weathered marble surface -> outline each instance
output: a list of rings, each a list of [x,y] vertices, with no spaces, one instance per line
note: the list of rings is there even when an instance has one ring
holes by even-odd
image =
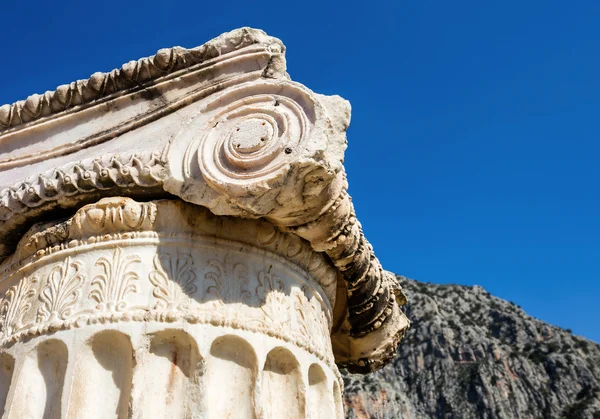
[[[114,417],[256,417],[263,413],[270,417],[342,417],[341,380],[334,362],[330,339],[336,291],[336,271],[324,257],[295,235],[278,233],[270,222],[217,216],[203,208],[173,200],[139,203],[127,198],[108,198],[82,208],[68,220],[37,225],[21,241],[14,255],[2,265],[0,291],[5,297],[0,306],[1,317],[0,348],[10,368],[3,386],[8,418],[37,417],[101,418]]]
[[[327,384],[317,394],[332,394],[330,383],[338,381],[334,362],[359,373],[378,369],[391,359],[409,324],[400,307],[406,300],[395,277],[384,271],[364,235],[350,199],[343,163],[350,112],[350,103],[337,96],[321,96],[288,78],[282,42],[256,29],[244,28],[227,33],[191,51],[180,47],[161,50],[154,56],[129,63],[109,73],[96,73],[89,78],[0,108],[0,292],[0,351],[19,365],[28,350],[40,354],[42,342],[64,341],[43,347],[58,368],[74,368],[71,358],[94,348],[96,328],[113,323],[115,352],[141,351],[135,343],[175,321],[187,325],[173,336],[156,338],[173,346],[192,339],[199,348],[223,334],[212,329],[226,327],[266,336],[291,346],[287,349],[297,360],[310,355],[317,359],[310,382]],[[275,275],[287,283],[273,313],[266,301],[253,301],[237,287],[244,283],[258,290],[255,280],[275,287]],[[297,369],[287,354],[281,362],[252,364],[271,365],[275,378]],[[310,387],[309,361],[298,361],[303,391]],[[301,296],[320,305],[288,312]],[[309,334],[300,340],[301,321],[314,317]],[[237,289],[236,298],[227,300],[218,287]],[[273,253],[260,259],[260,271],[255,258],[256,248]],[[278,321],[282,330],[264,325],[265,315]],[[184,359],[208,359],[201,348]],[[89,402],[82,402],[78,415],[89,416]],[[243,243],[239,249],[229,248],[219,240]],[[113,289],[108,278],[114,276],[125,278]],[[76,402],[64,395],[63,411]],[[76,369],[65,372],[65,380],[76,379]],[[122,367],[134,375],[134,396],[136,365]],[[211,308],[187,313],[189,306]],[[112,399],[129,391],[122,386]],[[288,285],[297,276],[303,285]],[[5,397],[15,397],[12,384]],[[246,265],[244,276],[235,266]],[[173,292],[184,300],[167,298]],[[248,319],[258,322],[249,330]],[[78,345],[73,353],[70,340]]]

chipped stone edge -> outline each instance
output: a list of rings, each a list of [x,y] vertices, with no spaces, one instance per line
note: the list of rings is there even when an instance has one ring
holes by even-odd
[[[186,69],[226,54],[260,43],[280,50],[272,52],[283,53],[285,48],[282,42],[260,30],[244,27],[221,35],[202,45],[191,49],[176,47],[160,49],[154,56],[142,58],[136,61],[131,61],[107,73],[97,72],[93,74],[86,80],[80,80],[58,87],[53,91],[48,91],[43,94],[34,94],[23,100],[0,106],[0,136],[13,128],[65,111],[132,88],[136,88],[177,71]],[[270,69],[268,65],[265,69],[265,77],[269,76]]]
[[[336,199],[315,219],[302,225],[276,224],[284,231],[291,232],[309,241],[315,251],[326,252],[345,280],[348,294],[347,312],[350,328],[346,331],[357,349],[353,355],[340,363],[350,366],[354,365],[357,372],[368,372],[379,368],[392,358],[408,326],[408,321],[399,308],[406,300],[397,281],[391,279],[383,269],[363,233],[347,191],[347,182],[342,167],[338,178],[343,186]],[[166,162],[156,153],[149,155],[106,156],[100,159],[91,159],[49,171],[0,192],[0,225],[5,232],[12,231],[11,227],[22,225],[24,221],[31,221],[48,208],[52,209],[64,197],[76,198],[72,202],[85,203],[86,199],[122,192],[134,197],[142,192],[162,192],[167,177]],[[243,28],[220,36],[200,47],[190,50],[171,48],[153,57],[131,62],[131,66],[105,74],[97,95],[88,102],[113,93],[106,90],[107,80],[127,77],[127,68],[134,68],[137,75],[142,73],[138,69],[143,67],[160,69],[157,62],[167,63],[162,74],[147,72],[149,80],[202,62],[215,56],[266,40],[271,44],[277,42],[285,50],[280,41],[254,29]],[[375,352],[362,352],[375,338],[382,344]],[[60,87],[56,92],[48,93],[46,103],[51,108],[52,100],[58,98]],[[12,249],[3,245],[0,249],[0,258],[7,256]],[[13,104],[25,109],[26,101]],[[5,109],[6,105],[0,108],[0,124]],[[93,77],[83,83],[93,83]],[[80,82],[76,82],[70,86],[78,87]],[[196,62],[198,54],[203,58]],[[46,116],[39,112],[36,117]]]

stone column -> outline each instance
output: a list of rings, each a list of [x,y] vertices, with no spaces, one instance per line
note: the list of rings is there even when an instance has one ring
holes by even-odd
[[[171,48],[111,71],[0,108],[0,368],[0,410],[5,418],[300,418],[343,418],[342,384],[336,364],[363,373],[382,367],[392,356],[409,323],[398,307],[406,301],[397,282],[380,265],[355,216],[342,166],[350,108],[344,99],[319,95],[288,79],[282,42],[259,31],[246,28],[227,33],[196,49]]]
[[[336,272],[322,255],[313,251],[307,243],[296,236],[278,232],[270,222],[215,216],[205,209],[173,199],[140,203],[127,198],[107,198],[79,209],[75,215],[63,221],[36,225],[26,234],[1,273],[7,296],[1,306],[5,359],[17,373],[13,378],[9,373],[5,385],[8,418],[41,417],[102,418],[114,417],[163,418],[205,417],[210,418],[239,417],[334,417],[342,415],[341,383],[331,349],[330,334],[336,290]]]

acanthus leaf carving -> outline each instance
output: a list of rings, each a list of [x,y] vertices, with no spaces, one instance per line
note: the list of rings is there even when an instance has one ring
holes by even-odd
[[[219,304],[226,303],[249,303],[251,299],[251,293],[247,290],[248,280],[248,269],[244,264],[240,263],[233,264],[226,260],[223,263],[217,260],[211,260],[207,263],[214,269],[205,274],[205,279],[214,285],[207,286],[206,295],[214,294],[217,298]]]
[[[302,339],[310,341],[311,335],[311,326],[312,320],[309,315],[310,313],[305,310],[309,303],[306,296],[304,292],[297,292],[294,299],[295,313],[296,324],[298,333]]]
[[[349,103],[338,97],[317,95],[301,85],[286,79],[282,44],[255,31],[243,29],[195,50],[163,50],[154,57],[133,62],[108,74],[95,74],[88,80],[62,86],[55,92],[32,96],[25,101],[0,107],[0,129],[12,136],[24,122],[23,141],[14,140],[0,162],[1,167],[20,169],[7,175],[23,172],[24,162],[36,162],[77,150],[86,158],[32,177],[0,191],[0,261],[15,252],[18,237],[33,223],[59,208],[74,209],[99,197],[120,194],[149,198],[164,197],[166,192],[192,203],[209,208],[214,214],[247,218],[264,218],[283,232],[294,234],[310,243],[313,253],[304,251],[300,241],[283,243],[279,253],[291,262],[309,266],[313,272],[331,263],[337,271],[322,282],[332,302],[335,298],[337,278],[345,280],[347,316],[353,347],[348,349],[348,363],[360,365],[365,372],[388,361],[381,356],[385,346],[394,349],[410,324],[399,308],[406,300],[398,283],[385,273],[364,235],[348,193],[343,161],[350,110]],[[69,144],[73,139],[48,119],[38,125],[35,121],[65,111],[74,125],[78,125],[78,112],[97,107],[92,102],[102,97],[102,112],[116,113],[117,108],[109,106],[110,95],[136,93],[135,100],[146,101],[139,109],[153,108],[155,103],[170,96],[166,83],[177,79],[197,64],[213,65],[222,54],[255,44],[266,53],[267,63],[258,65],[261,76],[237,79],[244,73],[238,65],[233,73],[207,71],[203,80],[187,78],[191,91],[208,82],[211,88],[204,97],[188,95],[176,106],[199,106],[184,115],[198,114],[168,136],[161,127],[161,137],[147,141],[150,149],[143,153],[93,155],[112,147],[82,149],[84,143],[93,144],[123,137],[120,131],[110,129],[97,118],[92,121],[103,131]],[[118,126],[129,131],[149,125],[130,137],[139,141],[149,132],[158,132],[158,112],[131,123],[120,122]],[[213,266],[211,294],[237,301],[250,295],[230,290],[218,282],[218,275],[232,274]],[[102,306],[124,304],[108,295],[100,274],[89,297]],[[13,151],[58,133],[63,135],[45,143],[52,146],[51,153],[43,153],[34,146],[35,154],[18,156]],[[43,237],[46,242],[68,243],[61,234]],[[114,149],[131,150],[126,140]],[[152,99],[146,98],[142,89],[152,89]],[[225,74],[234,76],[230,84],[223,83]],[[375,362],[367,365],[361,360],[372,356]],[[161,103],[170,114],[176,107]],[[131,232],[139,226],[125,222]],[[313,256],[315,252],[326,253],[327,258]],[[23,252],[20,262],[34,253]],[[81,127],[72,131],[83,137]]]
[[[17,284],[9,288],[0,302],[0,339],[6,338],[25,327],[23,324],[23,318],[32,305],[32,300],[36,294],[36,290],[32,287],[39,281],[35,275],[22,280]]]
[[[295,293],[294,304],[294,311],[296,318],[296,324],[297,328],[299,334],[302,339],[310,339],[311,335],[311,323],[313,322],[310,310],[312,308],[306,296],[305,286],[300,289],[300,290]]]
[[[261,309],[269,319],[271,324],[277,329],[282,328],[289,324],[290,316],[289,300],[285,292],[285,284],[282,278],[272,273],[270,268],[267,272],[259,272],[257,280],[259,284],[256,289],[256,294],[260,303]]]
[[[271,266],[267,272],[263,271],[259,272],[257,279],[258,279],[258,285],[255,291],[258,298],[262,306],[269,301],[271,292],[278,292],[284,294],[285,284],[282,278],[272,273],[272,268]]]
[[[40,294],[39,298],[42,303],[38,309],[37,318],[37,322],[60,320],[64,320],[72,314],[73,307],[81,295],[81,287],[85,279],[81,271],[82,263],[77,261],[72,261],[70,257],[67,257],[64,262],[52,268],[48,276],[47,282]]]
[[[156,309],[165,309],[169,310],[188,309],[187,299],[197,291],[197,287],[194,283],[196,279],[196,275],[193,269],[193,261],[191,256],[187,254],[179,254],[173,255],[166,253],[158,253],[153,260],[154,269],[149,275],[149,280],[154,286],[153,295],[157,298]]]
[[[299,289],[295,290],[293,300],[296,328],[296,332],[301,340],[313,343],[318,351],[327,351],[327,343],[323,339],[330,335],[327,319],[319,301],[314,295],[309,298],[309,294],[306,287],[304,285]]]
[[[89,297],[98,303],[97,309],[104,311],[120,312],[126,308],[127,304],[125,299],[128,294],[137,292],[137,286],[134,282],[139,280],[139,274],[131,268],[134,263],[141,263],[141,258],[136,255],[129,255],[123,256],[121,248],[117,248],[113,253],[111,261],[105,257],[100,257],[93,266],[101,271],[93,280],[91,285],[95,288],[90,292]]]
[[[314,315],[314,321],[317,328],[312,331],[321,329],[320,330],[319,336],[321,336],[319,351],[320,350],[326,351],[329,344],[329,339],[331,332],[329,326],[329,320],[326,315],[324,310],[322,310],[321,305],[317,298],[313,296],[310,300],[310,303],[312,307],[312,312]],[[326,341],[322,339],[328,339]]]

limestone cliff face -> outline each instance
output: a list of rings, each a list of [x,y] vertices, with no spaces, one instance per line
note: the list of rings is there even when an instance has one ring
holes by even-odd
[[[600,344],[575,336],[569,331],[545,323],[529,316],[516,305],[492,296],[481,287],[427,284],[400,277],[409,299],[406,312],[413,323],[393,362],[380,371],[366,376],[345,374],[347,418],[600,418]]]

